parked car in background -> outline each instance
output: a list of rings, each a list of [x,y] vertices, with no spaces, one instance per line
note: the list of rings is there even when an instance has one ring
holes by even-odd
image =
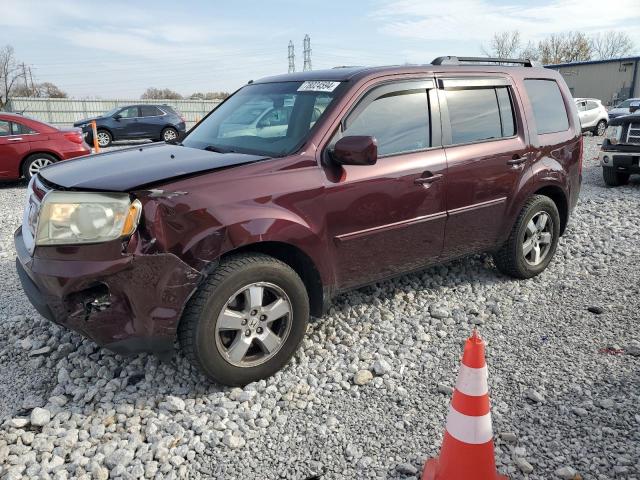
[[[529,61],[507,60],[523,66],[486,65],[491,59],[441,57],[426,66],[357,67],[301,72],[262,79],[244,86],[209,114],[178,143],[136,146],[45,169],[30,183],[23,224],[15,233],[18,272],[26,295],[44,317],[82,333],[101,345],[120,352],[152,351],[163,354],[172,351],[176,337],[186,355],[209,378],[228,385],[244,385],[273,374],[288,362],[305,335],[309,315],[322,316],[337,293],[477,252],[492,252],[498,271],[522,280],[540,274],[550,263],[578,198],[582,175],[582,136],[576,106],[560,73],[533,66]],[[258,128],[242,129],[231,135],[224,127],[262,101],[277,109],[290,105],[285,127],[262,137]]]
[[[610,186],[618,186],[627,184],[631,174],[640,174],[640,100],[631,102],[629,106],[630,114],[611,119],[599,155],[600,163],[603,169],[603,177],[606,184]]]
[[[185,119],[174,109],[167,105],[156,105],[144,104],[142,105],[132,105],[115,108],[98,117],[86,119],[75,122],[74,126],[82,128],[89,144],[93,144],[93,136],[91,124],[92,119],[96,121],[98,143],[100,147],[107,147],[115,140],[150,139],[156,141],[170,141],[175,140],[186,131]]]
[[[609,110],[608,114],[610,119],[616,118],[624,115],[628,115],[630,112],[630,107],[631,103],[636,102],[640,102],[640,98],[630,98],[619,103],[613,108]]]
[[[77,128],[61,129],[45,123],[17,114],[0,112],[0,180],[14,180],[24,177],[29,180],[41,169],[56,162],[90,154],[92,149],[84,142],[82,131]]]
[[[604,106],[600,100],[591,98],[576,98],[575,100],[582,129],[582,131],[589,131],[598,136],[604,135],[609,120],[609,116]]]

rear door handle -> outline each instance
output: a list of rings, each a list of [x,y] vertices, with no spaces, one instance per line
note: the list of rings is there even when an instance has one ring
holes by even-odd
[[[434,174],[432,175],[419,177],[414,180],[414,183],[425,186],[429,186],[432,183],[441,179],[444,176],[441,174]]]
[[[528,160],[526,156],[520,156],[516,154],[511,159],[507,161],[507,164],[513,166],[519,165],[524,163]]]
[[[21,137],[15,137],[11,138],[8,138],[7,141],[21,141],[24,139]]]

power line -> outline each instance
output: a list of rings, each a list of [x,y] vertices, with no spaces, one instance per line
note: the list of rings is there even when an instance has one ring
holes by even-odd
[[[310,35],[306,34],[303,41],[303,56],[304,60],[303,71],[308,71],[312,70],[311,54],[310,39]]]
[[[288,47],[288,73],[292,73],[296,71],[295,68],[295,60],[294,45],[292,41],[290,40]]]

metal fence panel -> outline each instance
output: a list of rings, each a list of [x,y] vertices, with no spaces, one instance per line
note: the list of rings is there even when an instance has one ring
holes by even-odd
[[[10,99],[7,105],[7,111],[21,113],[27,116],[59,126],[69,126],[79,120],[100,115],[115,107],[136,104],[166,104],[178,110],[185,118],[188,129],[192,126],[222,101],[220,100],[158,100],[116,99],[94,100],[85,100],[73,99],[16,97]]]

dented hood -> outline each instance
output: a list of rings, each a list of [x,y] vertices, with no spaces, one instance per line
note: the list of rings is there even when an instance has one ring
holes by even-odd
[[[231,166],[255,162],[269,157],[237,153],[220,153],[170,144],[158,143],[137,147],[128,148],[57,163],[40,171],[39,175],[48,182],[67,189],[112,191],[127,191],[172,179]]]

